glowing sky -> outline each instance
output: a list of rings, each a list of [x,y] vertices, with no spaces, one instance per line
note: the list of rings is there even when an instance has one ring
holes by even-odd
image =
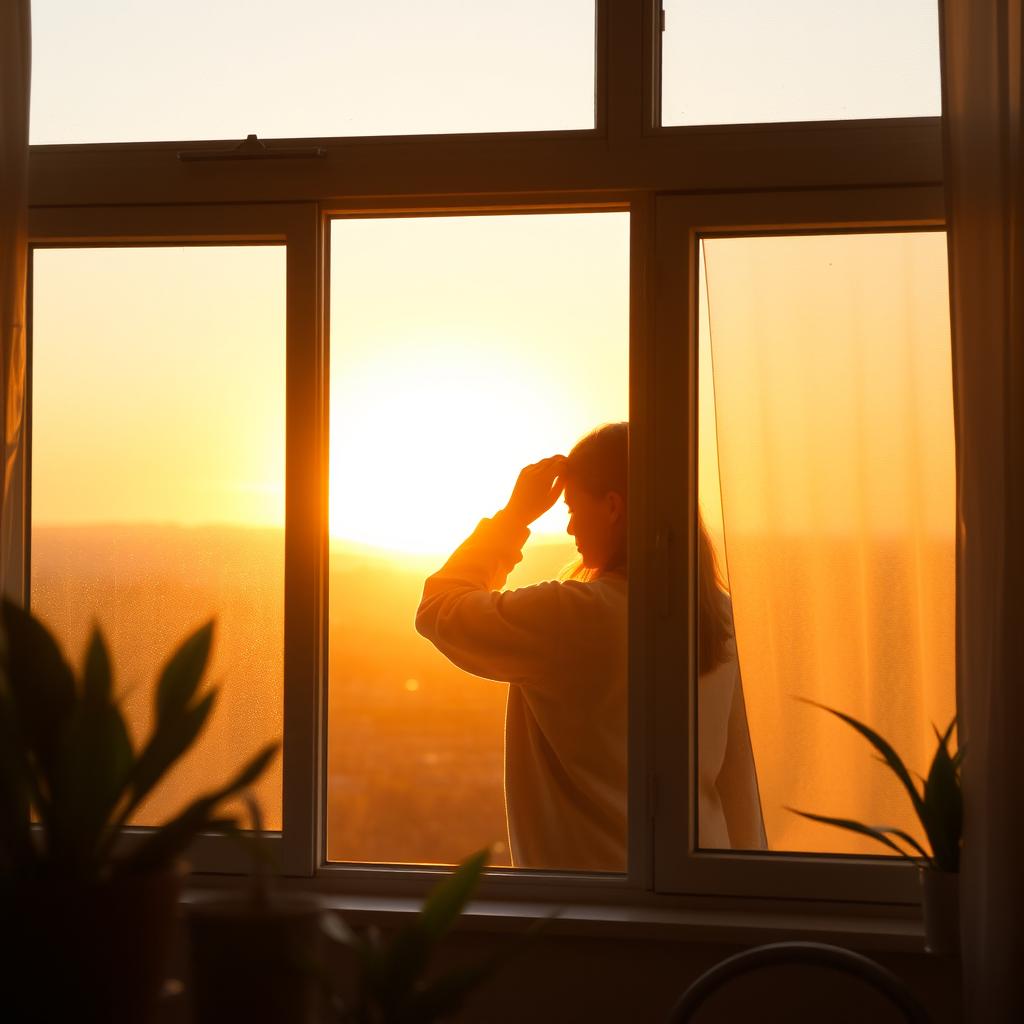
[[[32,141],[41,143],[214,139],[240,139],[252,131],[264,138],[592,128],[594,123],[594,0],[392,0],[377,3],[357,0],[184,0],[162,4],[149,0],[33,0],[33,82]],[[857,4],[818,0],[665,0],[663,121],[669,125],[932,115],[939,114],[939,73],[936,0],[861,0]]]

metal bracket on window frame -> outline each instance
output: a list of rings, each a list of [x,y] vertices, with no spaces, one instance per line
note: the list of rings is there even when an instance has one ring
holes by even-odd
[[[257,134],[249,134],[244,141],[233,147],[213,150],[182,150],[177,153],[177,158],[183,162],[234,160],[297,159],[317,159],[326,157],[327,149],[320,146],[282,147],[268,148],[266,144],[258,139]]]

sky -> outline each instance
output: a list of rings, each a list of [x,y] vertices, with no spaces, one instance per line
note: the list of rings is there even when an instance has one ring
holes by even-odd
[[[263,138],[592,128],[594,123],[594,0],[418,0],[295,0],[283,6],[276,0],[88,0],[33,0],[33,78],[31,139],[36,143],[238,139],[252,132]],[[664,0],[663,121],[668,125],[935,115],[939,114],[937,0],[861,0],[857,4],[817,0]]]
[[[332,388],[331,530],[335,536],[422,553],[443,550],[503,502],[521,464],[566,448],[593,424],[627,416],[628,220],[624,214],[336,221],[331,234]],[[593,126],[593,0],[356,3],[349,0],[294,0],[285,18],[270,0],[183,0],[171,6],[140,0],[34,0],[33,137],[36,142],[127,141],[411,132],[584,128]],[[279,526],[283,521],[284,252],[279,247],[226,247],[37,251],[34,282],[34,523],[155,521]],[[938,113],[938,73],[935,2],[873,0],[857,5],[784,2],[666,0],[664,97],[666,124]],[[728,260],[715,271],[720,330],[738,337],[735,317],[765,315],[728,298]],[[702,453],[703,504],[716,523],[716,451]],[[565,526],[560,507],[538,526],[553,535]],[[761,267],[785,279],[787,263]],[[944,298],[944,279],[923,291]]]

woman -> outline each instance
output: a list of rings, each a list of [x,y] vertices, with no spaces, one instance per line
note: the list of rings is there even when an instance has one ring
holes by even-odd
[[[698,521],[698,731],[698,844],[704,849],[768,849],[764,827],[734,635],[731,603],[722,582],[714,551],[702,517]]]
[[[509,682],[505,737],[505,795],[512,859],[515,866],[622,872],[626,867],[627,580],[626,575],[628,425],[619,423],[603,426],[584,437],[567,456],[554,456],[522,469],[506,508],[481,522],[440,571],[427,580],[416,620],[417,630],[459,667],[478,676]],[[570,515],[568,533],[575,538],[580,560],[566,579],[500,592],[509,572],[519,560],[532,523],[551,507],[563,492]]]

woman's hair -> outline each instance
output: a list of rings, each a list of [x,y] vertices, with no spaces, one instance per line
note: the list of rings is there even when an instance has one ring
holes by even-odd
[[[571,480],[592,497],[601,498],[609,492],[617,492],[626,502],[628,491],[628,422],[602,424],[579,440],[569,453],[563,473],[563,480]],[[597,570],[587,569],[579,559],[565,568],[560,578],[586,581],[595,579],[604,572],[624,570],[626,565],[625,534],[621,548],[609,564]]]
[[[701,675],[714,669],[725,660],[725,648],[733,633],[731,618],[725,588],[712,544],[702,516],[698,514],[698,671]]]

